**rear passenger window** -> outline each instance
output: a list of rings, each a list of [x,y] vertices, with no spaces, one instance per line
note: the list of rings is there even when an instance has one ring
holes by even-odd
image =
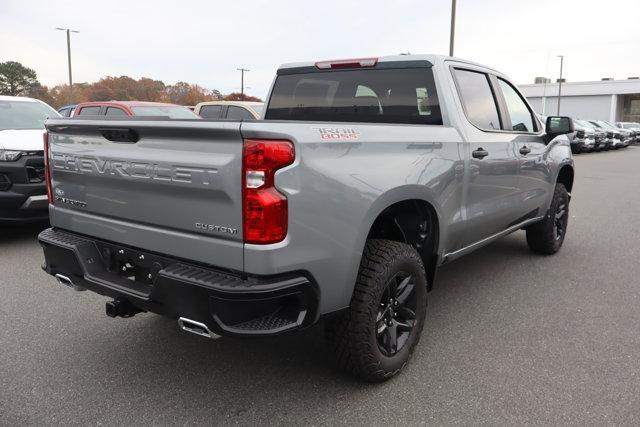
[[[233,119],[237,120],[246,119],[254,119],[254,117],[249,111],[244,108],[235,106],[229,106],[228,108],[227,115],[227,119]]]
[[[219,119],[221,115],[222,106],[220,105],[205,105],[200,108],[199,114],[202,118],[213,119]]]
[[[497,106],[493,93],[490,86],[487,74],[473,71],[459,69],[455,69],[455,73],[459,91],[466,114],[469,121],[476,126],[482,129],[493,130],[501,130]]]
[[[123,110],[119,108],[115,107],[108,107],[106,111],[106,116],[127,116],[126,112]]]
[[[505,129],[510,130],[524,132],[535,132],[534,121],[531,112],[516,90],[507,82],[502,79],[498,78],[499,85],[502,91],[510,117],[511,123],[509,124],[505,124]]]
[[[82,107],[79,113],[80,116],[89,115],[99,115],[99,112],[101,107],[99,106],[88,106],[86,107]]]

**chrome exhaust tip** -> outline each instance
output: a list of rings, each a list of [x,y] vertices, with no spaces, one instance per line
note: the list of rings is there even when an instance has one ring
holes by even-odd
[[[71,288],[76,291],[84,291],[87,289],[86,288],[76,285],[72,282],[70,278],[61,274],[55,274],[55,277],[58,282],[59,283],[66,286]]]
[[[212,332],[205,324],[198,322],[182,317],[178,318],[178,323],[182,330],[201,336],[213,339],[221,338],[221,336]]]

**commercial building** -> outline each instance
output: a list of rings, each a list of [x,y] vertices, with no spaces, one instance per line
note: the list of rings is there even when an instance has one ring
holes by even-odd
[[[625,80],[604,79],[600,81],[580,82],[563,82],[561,92],[560,115],[567,115],[575,118],[614,121],[625,121],[640,122],[640,78],[630,78]],[[518,85],[536,112],[545,115],[556,115],[558,104],[558,83],[543,83],[546,79],[536,78],[537,84]]]

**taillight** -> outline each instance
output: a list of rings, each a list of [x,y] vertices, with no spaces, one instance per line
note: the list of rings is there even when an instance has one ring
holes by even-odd
[[[278,191],[275,186],[275,171],[291,164],[295,158],[294,146],[290,141],[282,140],[267,140],[245,139],[243,154],[243,223],[244,239],[245,243],[262,244],[276,243],[283,240],[287,236],[288,214],[288,205],[286,196]]]
[[[51,179],[51,175],[49,159],[49,136],[48,132],[43,133],[44,153],[45,178],[48,200],[49,204],[53,204],[54,201],[53,196]]]

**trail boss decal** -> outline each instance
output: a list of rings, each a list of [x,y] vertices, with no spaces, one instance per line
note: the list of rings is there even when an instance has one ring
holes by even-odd
[[[332,127],[315,127],[311,129],[316,131],[320,134],[320,138],[324,140],[355,140],[359,139],[360,133],[352,128],[344,128],[340,127],[336,128]]]

